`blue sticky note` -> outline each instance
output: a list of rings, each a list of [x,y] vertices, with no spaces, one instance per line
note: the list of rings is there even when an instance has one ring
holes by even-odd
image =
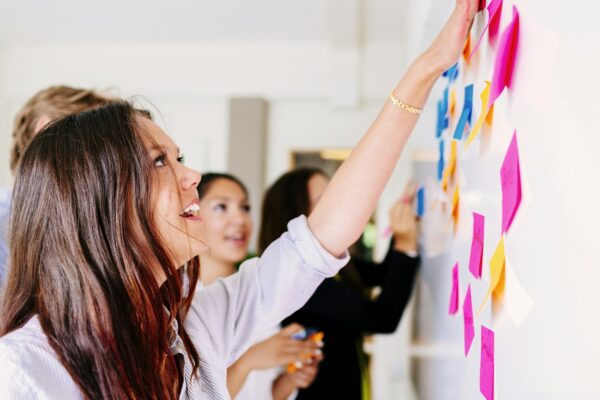
[[[440,140],[439,145],[439,150],[438,171],[438,180],[442,180],[444,168],[445,167],[444,154],[444,140]]]
[[[438,105],[437,121],[436,126],[436,138],[440,138],[444,129],[443,124],[444,126],[444,122],[445,116],[443,110],[443,102],[444,101],[440,100],[437,105]]]
[[[458,76],[459,71],[458,64],[459,63],[456,63],[442,74],[442,76],[448,78],[449,82],[453,82]]]
[[[418,217],[422,217],[424,213],[424,207],[425,209],[424,200],[424,186],[422,186],[418,189],[417,194],[417,209],[416,213]]]
[[[456,127],[453,137],[457,140],[462,140],[464,131],[466,126],[467,122],[471,123],[472,115],[473,91],[473,83],[465,87],[464,103],[462,112]]]

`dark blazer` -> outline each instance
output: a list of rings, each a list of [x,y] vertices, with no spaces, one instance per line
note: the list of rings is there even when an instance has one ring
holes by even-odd
[[[396,330],[403,312],[410,298],[420,258],[414,258],[393,250],[391,245],[383,263],[362,262],[354,260],[344,269],[353,268],[364,285],[369,288],[380,286],[382,290],[379,296],[373,301],[358,290],[337,277],[326,279],[317,289],[306,305],[285,320],[283,326],[296,321],[307,328],[315,328],[324,332],[324,359],[320,365],[318,374],[311,387],[299,391],[296,399],[329,400],[341,399],[346,400],[362,400],[362,387],[360,363],[366,359],[362,349],[363,335],[374,333],[390,333]]]

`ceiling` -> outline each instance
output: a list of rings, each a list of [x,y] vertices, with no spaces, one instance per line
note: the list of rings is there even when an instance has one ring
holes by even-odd
[[[364,40],[395,41],[402,30],[413,3],[408,0],[254,0],[103,0],[99,1],[81,0],[0,0],[0,44],[104,43],[120,42],[227,41],[327,41],[333,24],[344,26],[351,5],[358,7],[362,22],[361,33]]]

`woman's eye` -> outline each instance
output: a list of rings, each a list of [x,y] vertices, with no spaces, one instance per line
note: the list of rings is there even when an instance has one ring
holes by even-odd
[[[244,212],[249,213],[251,210],[251,206],[247,204],[246,205],[242,205],[241,208]]]
[[[154,165],[157,167],[164,167],[166,164],[166,155],[164,154],[160,154],[154,161]]]
[[[218,203],[220,204],[216,204],[213,208],[214,211],[222,212],[226,211],[226,205],[222,203]]]
[[[185,156],[182,154],[180,154],[177,159],[178,162],[182,164],[185,164]]]

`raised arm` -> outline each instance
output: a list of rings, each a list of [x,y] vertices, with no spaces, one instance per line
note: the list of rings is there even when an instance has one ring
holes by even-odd
[[[335,255],[340,255],[353,243],[358,239],[368,220],[417,121],[418,116],[398,108],[387,100],[380,113],[352,153],[335,174],[314,210],[308,218],[309,227],[325,249]],[[393,92],[397,99],[411,106],[423,107],[435,82],[442,72],[452,66],[459,58],[468,32],[478,6],[478,0],[457,0],[455,9],[443,29],[427,50],[414,61]]]

